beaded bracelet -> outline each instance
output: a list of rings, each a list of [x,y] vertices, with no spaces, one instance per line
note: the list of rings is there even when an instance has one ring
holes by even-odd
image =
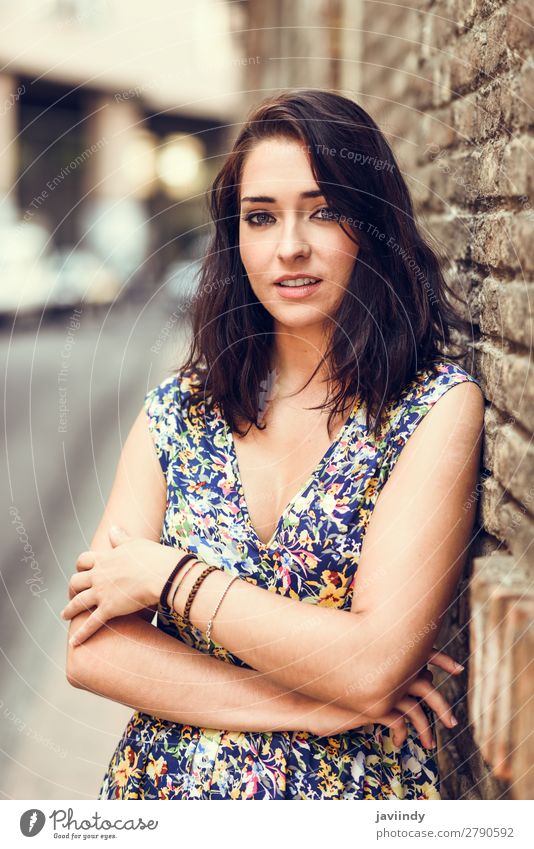
[[[196,559],[196,555],[191,553],[187,553],[181,557],[169,576],[162,590],[160,597],[160,604],[163,608],[167,607],[167,597],[175,577],[181,568],[191,559]]]
[[[178,591],[182,584],[185,579],[186,575],[190,572],[195,565],[201,562],[200,560],[196,559],[194,561],[185,571],[178,582],[173,594],[170,607],[171,612],[174,612],[174,602]]]
[[[189,620],[189,614],[193,600],[203,580],[212,572],[219,568],[211,564],[198,576],[193,585],[188,596],[184,610],[183,617],[187,623]]]
[[[233,582],[239,579],[240,575],[235,575],[232,579],[228,584],[223,593],[208,623],[206,631],[206,639],[209,645],[211,637],[211,632],[215,616],[218,611],[221,604],[225,596]]]

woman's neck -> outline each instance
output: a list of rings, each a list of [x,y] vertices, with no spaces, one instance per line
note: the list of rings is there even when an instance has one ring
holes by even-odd
[[[276,342],[271,359],[271,368],[268,380],[272,387],[281,395],[287,395],[298,392],[302,389],[319,365],[317,372],[304,391],[308,394],[326,394],[326,380],[328,376],[328,367],[324,357],[326,349],[324,331],[318,336],[310,333],[299,335],[293,331],[285,333],[281,331],[276,338]]]

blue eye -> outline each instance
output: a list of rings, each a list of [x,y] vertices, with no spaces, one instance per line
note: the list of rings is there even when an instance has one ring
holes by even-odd
[[[255,227],[263,227],[270,223],[270,221],[274,220],[272,214],[265,212],[253,212],[244,216],[243,220]],[[320,213],[325,212],[325,215],[321,215],[319,220],[326,221],[335,221],[339,220],[340,214],[331,207],[325,206],[316,211],[313,217],[317,216]],[[264,220],[254,220],[259,218]]]
[[[269,218],[273,218],[268,213],[264,212],[258,212],[254,213],[250,213],[244,217],[244,220],[253,226],[263,226],[267,222],[262,223],[252,220],[253,219],[259,216],[263,216]]]

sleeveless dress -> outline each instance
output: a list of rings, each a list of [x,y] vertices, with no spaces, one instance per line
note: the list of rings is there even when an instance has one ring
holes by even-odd
[[[363,406],[357,405],[311,475],[285,509],[268,544],[261,542],[253,529],[241,484],[233,438],[217,404],[205,405],[201,391],[186,414],[182,403],[198,387],[198,374],[182,371],[164,380],[145,395],[145,407],[156,452],[167,481],[167,503],[160,543],[191,550],[206,562],[270,591],[306,602],[349,611],[362,542],[373,507],[408,437],[437,400],[458,383],[476,380],[461,367],[449,361],[439,361],[439,375],[421,370],[388,408],[383,438],[373,439],[366,428]],[[397,748],[388,727],[374,723],[335,735],[320,737],[306,731],[244,732],[186,725],[134,711],[113,754],[101,784],[98,799],[362,799],[417,800],[441,798],[436,749],[425,749],[411,723],[406,741]],[[251,668],[212,639],[208,648],[203,634],[180,617],[158,607],[157,627],[178,640],[231,664]],[[432,726],[435,716],[425,702],[420,703]]]

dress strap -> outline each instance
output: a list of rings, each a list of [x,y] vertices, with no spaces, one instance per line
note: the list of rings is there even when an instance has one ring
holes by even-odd
[[[148,420],[149,431],[153,439],[157,456],[164,474],[166,475],[168,467],[175,456],[178,446],[178,435],[184,428],[181,412],[180,374],[175,374],[165,379],[147,392],[144,398],[144,407]]]
[[[403,393],[399,402],[394,408],[385,439],[385,444],[388,469],[391,471],[408,439],[422,420],[438,400],[452,387],[465,382],[473,382],[481,388],[479,381],[460,366],[451,362],[439,362],[438,367],[438,374],[434,373],[430,370],[426,370],[418,375],[407,387]]]

